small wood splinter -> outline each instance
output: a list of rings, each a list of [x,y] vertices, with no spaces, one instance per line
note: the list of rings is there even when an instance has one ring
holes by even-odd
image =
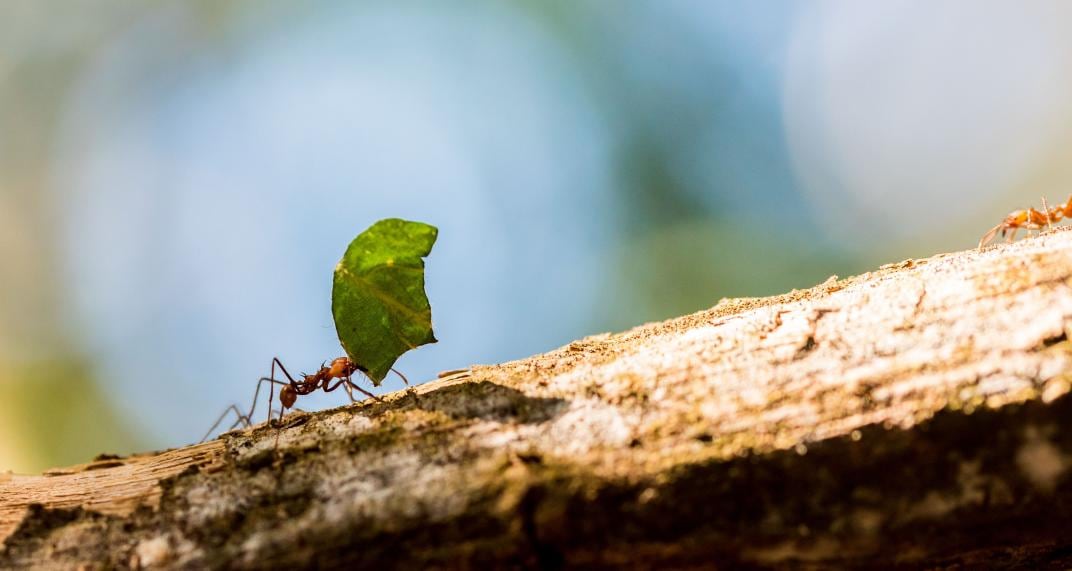
[[[1003,221],[988,231],[981,239],[978,247],[981,248],[993,240],[998,232],[1009,242],[1013,240],[1018,230],[1022,228],[1030,230],[1040,230],[1052,227],[1052,224],[1060,221],[1064,218],[1072,218],[1072,196],[1064,203],[1048,209],[1045,198],[1042,199],[1042,211],[1031,208],[1024,210],[1017,210],[1008,214]]]
[[[382,401],[379,397],[362,388],[351,380],[355,372],[367,373],[366,369],[346,357],[339,357],[327,364],[323,364],[317,372],[312,374],[302,374],[300,380],[295,380],[284,367],[278,358],[273,358],[270,376],[260,378],[257,383],[250,410],[247,414],[243,414],[236,405],[229,406],[206,433],[201,442],[205,441],[229,413],[233,412],[237,416],[229,431],[240,425],[251,426],[261,385],[266,382],[272,385],[280,385],[279,398],[281,405],[279,412],[280,423],[286,410],[294,407],[298,396],[310,394],[321,388],[325,392],[331,392],[342,386],[346,391],[352,402],[357,402],[353,395],[355,390],[377,401]],[[272,407],[274,392],[274,386],[269,390],[268,419],[270,423],[273,412]],[[275,379],[277,365],[286,377],[288,383]],[[408,387],[408,379],[393,367],[391,371],[398,375]],[[338,382],[331,384],[337,378]]]

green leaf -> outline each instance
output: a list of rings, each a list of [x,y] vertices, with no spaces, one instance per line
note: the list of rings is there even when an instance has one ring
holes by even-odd
[[[332,310],[340,342],[351,360],[361,367],[378,387],[400,355],[421,345],[436,342],[431,325],[431,311],[424,287],[424,257],[429,254],[437,237],[438,229],[428,224],[397,219],[383,219],[354,238],[334,271]]]

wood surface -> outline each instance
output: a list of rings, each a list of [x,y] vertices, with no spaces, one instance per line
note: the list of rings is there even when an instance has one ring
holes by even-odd
[[[280,568],[358,565],[381,568],[513,568],[612,567],[646,568],[837,567],[1072,566],[1072,399],[1066,396],[1072,386],[1072,232],[1058,230],[1022,241],[886,265],[872,272],[769,298],[726,299],[705,311],[619,333],[593,336],[528,359],[464,370],[374,402],[288,417],[280,428],[261,425],[200,445],[126,458],[109,458],[36,476],[0,475],[0,568]]]

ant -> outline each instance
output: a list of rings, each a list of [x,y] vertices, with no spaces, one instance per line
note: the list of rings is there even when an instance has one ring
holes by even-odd
[[[1044,226],[1048,228],[1063,218],[1072,218],[1072,195],[1065,203],[1057,205],[1048,209],[1045,198],[1042,199],[1042,211],[1031,208],[1024,210],[1016,210],[1007,215],[1004,220],[985,234],[979,242],[980,249],[992,240],[1000,230],[1003,238],[1008,232],[1007,241],[1011,242],[1020,228],[1031,230],[1041,230]]]
[[[298,396],[310,394],[321,388],[326,392],[331,392],[342,386],[346,391],[352,402],[357,402],[352,391],[356,390],[381,403],[382,399],[354,383],[351,376],[356,372],[367,373],[367,369],[346,357],[340,357],[331,361],[330,365],[323,364],[316,373],[310,374],[303,373],[300,380],[295,380],[285,368],[278,358],[273,358],[270,376],[260,378],[257,383],[250,410],[247,414],[243,414],[236,405],[230,405],[216,421],[201,440],[203,443],[229,413],[233,411],[237,418],[228,430],[233,429],[240,424],[245,424],[248,428],[252,423],[252,418],[262,384],[267,382],[273,385],[281,385],[279,392],[280,403],[279,418],[280,423],[287,409],[293,408]],[[270,389],[268,407],[268,421],[271,422],[274,387]],[[287,378],[288,383],[275,379],[277,366]],[[392,372],[399,376],[408,387],[408,379],[392,367]],[[330,384],[333,379],[339,379],[335,384]]]

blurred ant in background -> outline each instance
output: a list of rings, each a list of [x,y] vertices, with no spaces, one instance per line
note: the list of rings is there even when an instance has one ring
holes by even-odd
[[[280,423],[287,409],[292,409],[299,395],[308,395],[321,388],[325,392],[331,392],[342,386],[346,391],[352,402],[357,402],[353,395],[355,390],[377,401],[382,401],[379,397],[362,388],[351,380],[355,372],[368,373],[366,369],[345,356],[334,359],[329,365],[323,364],[317,372],[312,374],[302,374],[301,379],[296,381],[277,358],[273,358],[270,376],[259,378],[255,391],[250,411],[243,415],[236,405],[230,405],[216,421],[201,440],[203,443],[230,412],[234,412],[237,418],[228,430],[232,430],[239,425],[251,426],[261,385],[266,382],[272,385],[280,385],[279,398],[281,405],[279,416]],[[268,420],[271,421],[274,386],[270,388],[268,407]],[[277,366],[287,378],[288,382],[275,380]],[[399,376],[408,387],[408,379],[395,369],[391,368],[392,372]],[[331,384],[337,378],[338,382]]]
[[[1044,227],[1049,228],[1054,223],[1058,222],[1064,218],[1072,218],[1072,195],[1065,203],[1056,205],[1052,208],[1048,208],[1044,197],[1042,201],[1042,212],[1033,208],[1014,211],[1007,215],[1004,220],[985,234],[979,242],[979,248],[981,248],[992,240],[999,231],[1003,237],[1007,237],[1007,241],[1011,242],[1020,228],[1031,230],[1040,230]]]

